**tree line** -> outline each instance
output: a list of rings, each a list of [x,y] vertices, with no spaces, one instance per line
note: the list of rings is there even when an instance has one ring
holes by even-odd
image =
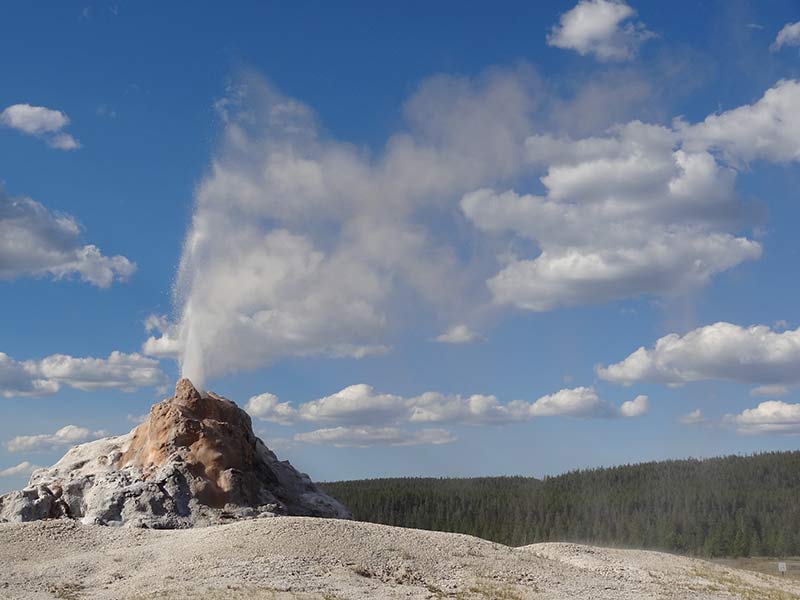
[[[333,482],[322,484],[325,490],[349,507],[357,520],[400,526],[469,534],[513,546],[552,541],[571,541],[602,545],[655,549],[701,556],[777,556],[800,555],[800,452],[771,452],[747,456],[733,456],[702,460],[675,460],[575,471],[542,479],[522,477],[454,478],[396,478]]]

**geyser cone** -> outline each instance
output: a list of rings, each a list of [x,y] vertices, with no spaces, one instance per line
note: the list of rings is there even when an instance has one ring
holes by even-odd
[[[27,489],[0,497],[0,520],[21,521],[58,517],[81,518],[84,522],[164,527],[181,527],[214,523],[223,519],[283,515],[298,515],[350,518],[349,512],[334,499],[322,493],[305,474],[299,473],[287,462],[281,462],[253,432],[250,417],[233,402],[210,392],[200,394],[188,379],[182,379],[176,384],[175,394],[152,407],[147,420],[126,435],[75,446],[53,467],[34,472]]]

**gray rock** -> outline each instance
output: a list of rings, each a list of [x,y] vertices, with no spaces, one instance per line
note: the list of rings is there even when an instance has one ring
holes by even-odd
[[[0,521],[18,522],[58,518],[78,519],[84,523],[155,528],[177,528],[209,525],[236,519],[269,517],[283,515],[352,518],[348,510],[336,500],[320,491],[307,475],[299,472],[287,461],[280,461],[253,432],[250,417],[234,403],[212,393],[199,394],[187,379],[179,381],[174,396],[153,406],[147,420],[126,435],[103,439],[73,447],[52,467],[34,471],[26,488],[0,497]]]

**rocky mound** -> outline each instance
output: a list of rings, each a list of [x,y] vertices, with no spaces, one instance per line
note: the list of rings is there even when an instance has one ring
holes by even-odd
[[[295,470],[288,461],[280,461],[253,432],[250,417],[233,402],[209,392],[200,394],[186,378],[176,385],[175,395],[153,406],[146,421],[126,435],[99,440],[73,447],[55,466],[34,472],[27,488],[0,497],[0,521],[20,522],[52,518],[80,519],[83,523],[125,525],[156,528],[178,528],[213,524],[233,519],[285,515],[350,518],[350,513],[336,500],[320,491],[307,476]]]

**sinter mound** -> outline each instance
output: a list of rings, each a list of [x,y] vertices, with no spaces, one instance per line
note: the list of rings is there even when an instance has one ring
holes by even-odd
[[[0,497],[0,521],[20,522],[51,518],[73,518],[88,523],[164,528],[186,527],[213,524],[229,519],[284,515],[351,518],[350,513],[336,500],[320,491],[307,476],[295,470],[288,461],[280,461],[253,432],[250,417],[233,402],[210,392],[200,394],[188,379],[182,379],[176,386],[175,395],[153,406],[147,419],[128,434],[75,446],[54,466],[34,472],[26,488]]]

